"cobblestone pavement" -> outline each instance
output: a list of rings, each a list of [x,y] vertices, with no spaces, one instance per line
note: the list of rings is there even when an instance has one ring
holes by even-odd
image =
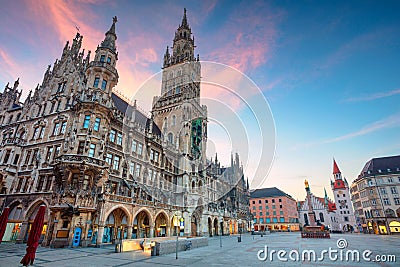
[[[36,256],[34,266],[67,266],[71,267],[100,266],[216,266],[400,266],[400,236],[382,236],[358,234],[333,234],[331,239],[302,239],[299,233],[275,233],[263,236],[252,236],[248,234],[242,236],[242,242],[238,243],[237,236],[222,237],[222,247],[220,247],[220,237],[213,237],[209,239],[209,246],[178,253],[178,259],[175,259],[175,254],[151,257],[148,252],[136,252],[114,253],[114,246],[105,246],[101,248],[88,247],[84,248],[75,248],[53,249],[39,247]],[[0,248],[0,266],[20,266],[19,262],[25,253],[25,244],[19,244],[1,243]],[[395,255],[397,262],[367,262],[362,259],[362,252],[367,249],[373,251],[369,258],[374,259],[376,255]],[[301,261],[301,255],[304,250],[316,250],[316,261],[312,260]],[[356,249],[360,252],[360,261],[356,262],[350,257],[350,261],[346,261],[346,251]],[[318,261],[322,250],[330,249],[339,251],[331,257],[338,255],[338,260],[330,260],[328,252],[324,254],[324,260]],[[270,255],[272,250],[284,250],[288,253],[282,256],[288,260],[286,262],[278,260],[277,252],[273,254],[272,261]],[[268,258],[264,261],[260,261],[257,256],[259,250],[265,250],[266,245],[268,249]],[[337,248],[337,239],[345,239],[348,246],[342,249]],[[290,254],[290,250],[297,250],[300,255],[300,261],[295,261],[290,258],[297,258],[295,253]],[[340,251],[342,251],[343,260],[340,260]],[[261,257],[266,256],[262,252]]]

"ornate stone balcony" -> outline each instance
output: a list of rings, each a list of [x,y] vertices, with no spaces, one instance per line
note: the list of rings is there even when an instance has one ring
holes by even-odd
[[[108,63],[104,62],[97,61],[94,61],[90,62],[90,63],[88,67],[103,67],[109,71],[114,74],[118,77],[118,74],[116,69]]]
[[[104,160],[99,159],[91,157],[80,155],[71,155],[65,154],[67,155],[63,155],[57,158],[57,162],[63,163],[67,162],[70,163],[74,163],[89,164],[94,165],[98,167],[108,167],[108,165],[106,165]]]
[[[26,144],[26,140],[22,139],[18,137],[11,137],[13,138],[9,138],[3,139],[1,144],[2,146],[7,145],[15,145],[19,146],[24,145]]]

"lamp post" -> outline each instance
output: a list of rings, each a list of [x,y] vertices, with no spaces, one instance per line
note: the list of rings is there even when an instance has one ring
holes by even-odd
[[[220,229],[221,227],[220,232],[220,247],[222,247],[222,229],[223,217],[221,216],[219,217]]]
[[[176,228],[176,259],[178,259],[178,236],[179,222],[179,218],[176,213],[174,216],[174,225]]]
[[[242,221],[240,218],[238,221],[239,235],[238,243],[239,242],[241,242],[241,235],[242,225]]]

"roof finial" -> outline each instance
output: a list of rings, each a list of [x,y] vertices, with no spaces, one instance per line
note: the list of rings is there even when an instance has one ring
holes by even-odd
[[[18,78],[14,83],[13,89],[16,90],[18,88],[19,82],[19,76]]]
[[[188,26],[186,12],[186,8],[184,8],[184,16],[183,17],[181,26]]]

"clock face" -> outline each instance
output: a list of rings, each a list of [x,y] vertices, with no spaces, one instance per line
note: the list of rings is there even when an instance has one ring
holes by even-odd
[[[192,120],[191,135],[191,151],[194,158],[197,159],[200,157],[201,153],[202,130],[202,119],[199,118],[197,119]]]
[[[343,194],[343,192],[341,190],[337,193],[342,194]]]

